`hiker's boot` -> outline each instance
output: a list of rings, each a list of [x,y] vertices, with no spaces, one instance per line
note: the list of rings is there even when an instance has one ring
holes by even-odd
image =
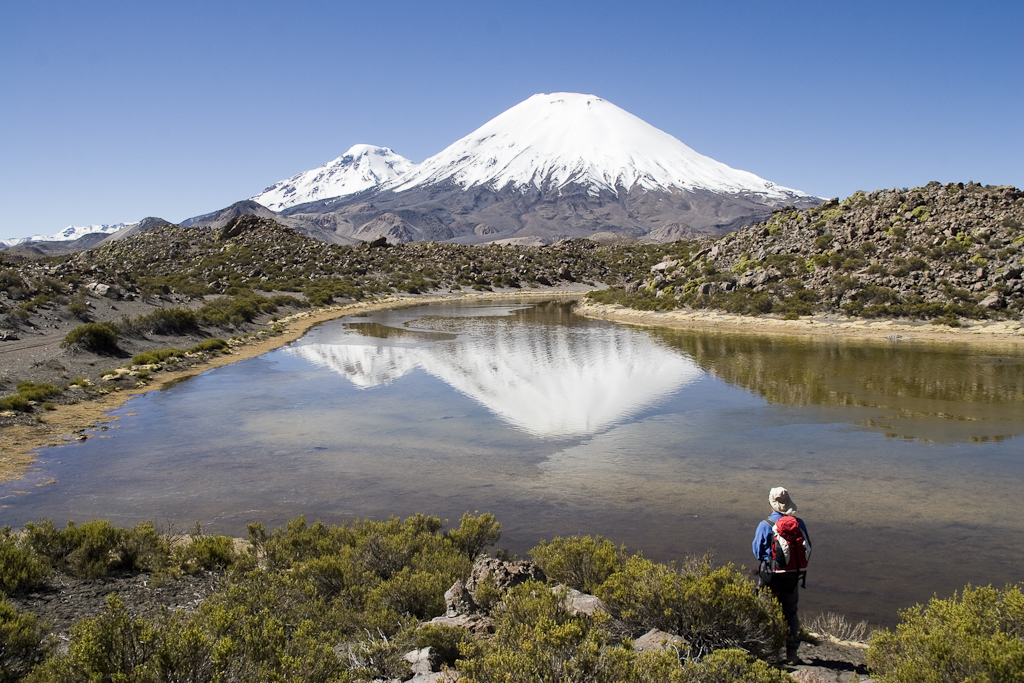
[[[799,644],[795,647],[787,647],[786,663],[789,665],[794,666],[802,664],[802,660],[798,657],[798,652]]]

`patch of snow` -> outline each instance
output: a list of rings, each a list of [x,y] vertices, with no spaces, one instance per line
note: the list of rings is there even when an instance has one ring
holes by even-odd
[[[117,224],[109,224],[81,226],[69,226],[60,232],[50,236],[36,235],[30,237],[5,239],[0,240],[0,245],[9,247],[28,242],[43,241],[72,241],[93,233],[113,234],[123,229],[137,225],[137,223],[121,223]]]
[[[413,162],[397,154],[388,148],[359,144],[349,149],[344,155],[318,168],[303,172],[273,185],[250,199],[274,211],[309,202],[345,196],[366,190],[396,178],[415,167]]]
[[[537,94],[506,111],[385,187],[398,193],[423,185],[453,182],[465,188],[482,185],[497,190],[509,185],[518,189],[535,188],[552,192],[571,183],[616,194],[622,188],[706,190],[723,193],[756,195],[775,201],[810,197],[804,193],[777,185],[748,172],[737,170],[698,153],[675,138],[600,97],[575,93]]]

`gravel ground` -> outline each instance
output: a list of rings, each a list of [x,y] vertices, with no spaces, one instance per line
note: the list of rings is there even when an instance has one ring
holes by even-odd
[[[163,608],[193,612],[224,580],[221,572],[205,572],[173,578],[164,577],[157,581],[148,573],[124,572],[93,580],[80,579],[62,574],[54,574],[38,589],[10,596],[10,600],[18,609],[36,616],[49,626],[51,632],[61,637],[67,637],[74,623],[81,619],[98,616],[106,608],[108,596],[115,593],[122,598],[130,616],[156,617]]]

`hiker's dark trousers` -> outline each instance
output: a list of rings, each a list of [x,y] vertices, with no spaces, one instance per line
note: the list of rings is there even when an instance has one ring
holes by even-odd
[[[787,643],[787,653],[796,652],[799,645],[799,629],[800,625],[798,617],[798,590],[799,578],[797,574],[776,574],[772,577],[770,589],[781,605],[783,613],[789,628],[789,637]]]

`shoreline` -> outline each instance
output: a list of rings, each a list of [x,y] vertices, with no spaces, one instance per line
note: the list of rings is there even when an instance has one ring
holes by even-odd
[[[120,419],[107,415],[136,397],[155,390],[162,390],[176,383],[210,370],[252,358],[284,346],[300,338],[315,325],[352,314],[449,301],[497,299],[569,297],[580,296],[588,290],[559,288],[545,291],[467,292],[386,298],[331,306],[308,311],[301,311],[282,318],[277,322],[284,327],[284,331],[275,335],[251,340],[231,347],[231,355],[216,355],[201,363],[181,371],[163,371],[146,385],[86,399],[72,404],[55,406],[55,410],[46,413],[43,421],[28,425],[13,425],[0,429],[0,482],[22,479],[39,457],[33,452],[43,448],[91,438],[85,431]]]
[[[90,437],[85,431],[119,419],[107,414],[136,397],[155,390],[162,390],[189,377],[220,367],[258,356],[296,341],[315,325],[352,314],[451,301],[528,298],[581,297],[590,288],[553,288],[542,291],[465,292],[419,296],[395,297],[338,305],[292,314],[278,321],[284,328],[283,332],[232,346],[230,355],[215,356],[200,364],[181,371],[164,371],[144,386],[108,394],[67,405],[59,405],[40,422],[30,425],[12,425],[0,430],[0,482],[21,479],[37,459],[36,450]],[[648,327],[691,328],[730,333],[791,336],[804,338],[962,343],[1020,349],[1024,343],[1024,321],[975,324],[965,328],[938,329],[925,322],[919,325],[888,320],[817,318],[810,316],[796,320],[787,320],[736,315],[711,311],[640,311],[619,306],[581,301],[574,311],[584,317]]]
[[[776,335],[805,338],[915,342],[964,343],[976,345],[1024,348],[1024,321],[974,322],[968,327],[955,328],[887,319],[847,318],[833,318],[822,316],[805,316],[796,320],[739,315],[707,310],[640,311],[615,304],[583,302],[574,309],[576,313],[585,317],[648,327],[689,328],[754,335]]]

